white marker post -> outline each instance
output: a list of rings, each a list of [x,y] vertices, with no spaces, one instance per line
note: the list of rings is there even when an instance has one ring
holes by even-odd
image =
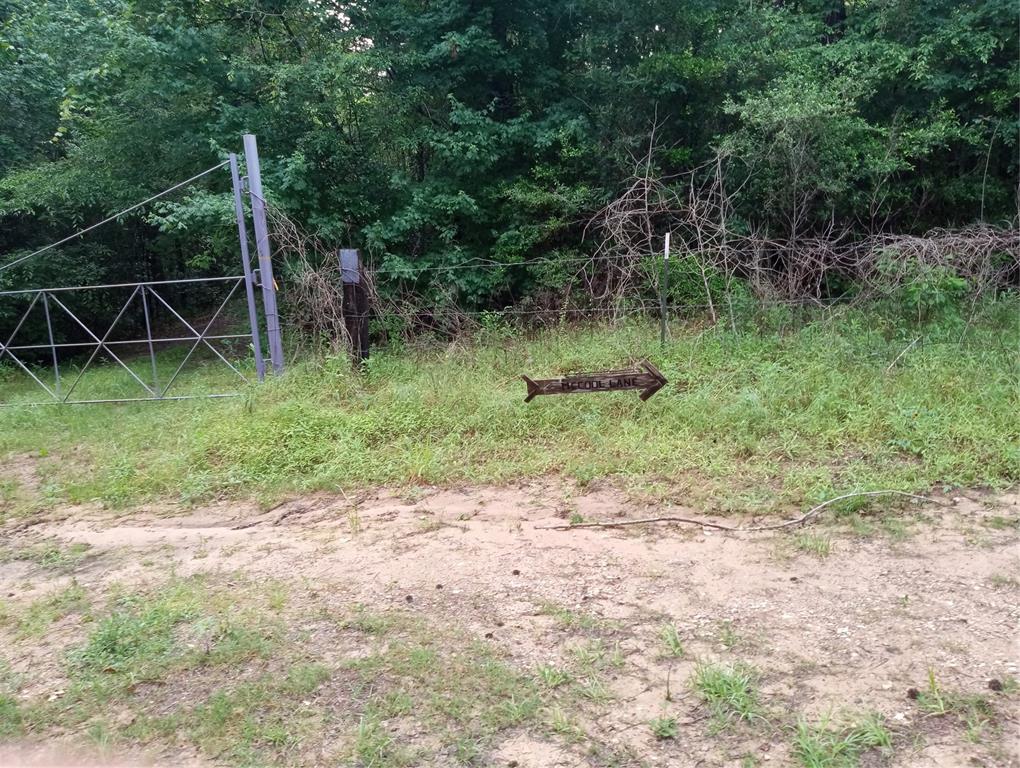
[[[667,333],[667,301],[670,247],[670,233],[668,230],[665,235],[662,275],[660,282],[660,342],[663,347],[665,345]]]

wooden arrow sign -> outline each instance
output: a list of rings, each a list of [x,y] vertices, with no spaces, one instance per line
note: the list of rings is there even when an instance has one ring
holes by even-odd
[[[657,392],[668,382],[661,372],[648,361],[644,361],[639,368],[575,374],[555,379],[533,380],[526,376],[521,376],[528,386],[528,392],[524,402],[529,402],[538,395],[546,395],[628,390],[641,390],[640,399],[645,401]]]

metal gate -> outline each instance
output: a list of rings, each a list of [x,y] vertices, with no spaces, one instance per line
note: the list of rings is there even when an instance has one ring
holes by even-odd
[[[0,298],[12,303],[24,302],[24,309],[16,313],[12,329],[0,331],[0,366],[7,360],[43,393],[39,399],[20,399],[13,403],[0,399],[0,405],[80,404],[232,397],[240,394],[235,386],[225,391],[181,392],[181,374],[199,350],[212,352],[214,362],[230,373],[230,379],[244,383],[250,379],[237,358],[233,362],[212,342],[241,343],[254,359],[255,377],[263,381],[267,362],[262,355],[262,332],[255,288],[261,288],[269,362],[274,374],[284,370],[280,326],[256,139],[253,135],[244,135],[247,177],[240,177],[237,155],[231,153],[227,160],[72,235],[0,267],[4,271],[81,236],[209,174],[230,168],[243,274],[227,276],[90,285],[63,286],[0,291]],[[116,391],[116,396],[83,396],[81,386],[104,356],[128,376],[129,392]],[[76,300],[86,302],[98,292],[119,292],[125,297],[116,315],[101,327],[91,327],[72,306]],[[199,320],[187,320],[176,299],[198,290],[216,295],[215,311]],[[241,333],[216,333],[216,329],[233,297],[244,293],[248,327]],[[183,358],[160,376],[159,351],[171,344],[186,350]],[[250,198],[258,267],[251,265],[244,198],[245,190]],[[21,338],[28,319],[34,315],[39,333],[45,328],[45,337]],[[60,323],[69,323],[78,341],[57,341]],[[127,327],[144,328],[144,334],[131,334],[127,339],[119,332]],[[61,354],[73,356],[71,363],[61,361]]]

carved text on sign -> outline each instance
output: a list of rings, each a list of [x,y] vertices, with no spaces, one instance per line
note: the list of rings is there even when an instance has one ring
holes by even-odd
[[[574,374],[555,379],[533,380],[526,376],[522,377],[527,384],[528,390],[525,402],[529,402],[536,396],[545,395],[579,393],[601,391],[641,390],[640,399],[647,400],[668,382],[659,370],[648,361],[644,361],[638,369],[620,370]]]

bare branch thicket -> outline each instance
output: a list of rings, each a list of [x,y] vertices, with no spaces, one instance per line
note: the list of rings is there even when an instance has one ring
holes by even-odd
[[[439,297],[420,295],[410,288],[405,288],[398,293],[393,291],[384,294],[377,290],[378,283],[371,271],[367,270],[369,278],[368,282],[370,303],[377,316],[383,319],[385,333],[389,336],[396,336],[406,343],[412,343],[422,337],[439,338],[456,338],[477,329],[478,323],[471,315],[461,310],[448,287]]]
[[[589,299],[598,309],[622,311],[628,298],[633,297],[639,286],[658,279],[657,273],[647,274],[647,256],[660,250],[660,235],[683,208],[676,188],[657,174],[653,161],[655,150],[655,126],[653,126],[646,155],[635,163],[635,169],[623,193],[593,216],[585,228],[585,237],[590,228],[598,231],[598,243],[590,259],[581,266],[576,276],[583,284]]]
[[[308,233],[276,206],[267,203],[266,211],[272,231],[273,259],[280,263],[287,282],[287,291],[280,293],[283,300],[282,310],[288,318],[288,325],[302,329],[301,340],[316,345],[326,344],[333,353],[351,350],[351,342],[344,319],[343,287],[337,250],[328,246],[317,237]]]
[[[935,229],[923,235],[878,234],[860,238],[848,228],[831,225],[807,237],[799,209],[795,212],[800,234],[783,237],[772,236],[764,226],[752,224],[748,231],[737,231],[730,223],[735,220],[733,204],[740,190],[728,193],[725,182],[726,157],[720,154],[713,161],[675,178],[658,177],[650,160],[640,162],[623,193],[591,219],[588,226],[598,231],[598,247],[583,276],[594,301],[620,303],[650,283],[640,265],[648,265],[648,255],[660,253],[663,233],[671,231],[675,255],[689,258],[699,270],[711,319],[717,320],[717,309],[709,278],[721,278],[727,300],[735,278],[745,279],[756,299],[764,305],[774,302],[820,304],[836,284],[853,285],[855,301],[873,298],[942,274],[966,278],[973,299],[1004,286],[1020,267],[1020,230],[978,225],[958,230]]]
[[[899,235],[876,235],[858,244],[855,266],[863,279],[869,279],[875,289],[880,290],[890,281],[895,285],[902,285],[915,278],[917,273],[936,269],[945,270],[968,280],[974,293],[979,295],[1000,288],[1020,266],[1020,230],[1000,228],[988,225],[976,225],[958,230],[934,229],[921,236]]]
[[[350,352],[351,340],[344,318],[344,300],[342,276],[336,247],[330,247],[319,238],[309,233],[277,207],[266,203],[267,217],[272,228],[273,258],[279,261],[287,281],[286,291],[281,293],[284,303],[282,309],[291,325],[300,329],[299,342],[311,342],[314,346],[325,345],[330,352]],[[361,279],[368,293],[370,310],[375,317],[397,321],[384,324],[383,332],[409,343],[422,336],[457,337],[474,327],[471,317],[458,311],[452,297],[447,301],[427,299],[410,290],[384,294],[377,290],[375,271],[363,263]]]
[[[534,324],[584,316],[589,310],[610,321],[626,315],[661,276],[653,255],[661,254],[663,233],[672,232],[674,256],[688,259],[698,274],[711,321],[719,320],[719,300],[729,303],[729,317],[733,323],[734,280],[741,280],[763,307],[776,303],[826,306],[834,300],[833,286],[852,286],[854,302],[883,296],[916,282],[953,275],[965,278],[975,308],[980,297],[1015,280],[1020,270],[1020,230],[981,225],[959,230],[933,230],[921,236],[882,234],[861,237],[834,224],[807,237],[802,226],[797,237],[776,237],[759,223],[737,229],[734,205],[743,189],[726,187],[727,156],[721,153],[708,163],[677,177],[662,177],[654,167],[655,138],[653,130],[646,155],[635,160],[635,169],[622,194],[592,217],[584,231],[595,230],[598,238],[595,250],[576,272],[572,287],[580,287],[583,297],[574,297],[570,283],[561,296],[533,299],[523,314]],[[276,206],[266,205],[273,231],[274,257],[279,260],[288,285],[282,296],[290,325],[303,329],[303,341],[327,345],[334,351],[351,349],[343,312],[343,290],[336,250],[306,232]],[[454,295],[421,294],[412,283],[402,291],[379,292],[373,270],[366,268],[363,274],[374,315],[382,320],[385,332],[409,342],[423,336],[454,338],[479,328],[479,314],[461,311]]]

